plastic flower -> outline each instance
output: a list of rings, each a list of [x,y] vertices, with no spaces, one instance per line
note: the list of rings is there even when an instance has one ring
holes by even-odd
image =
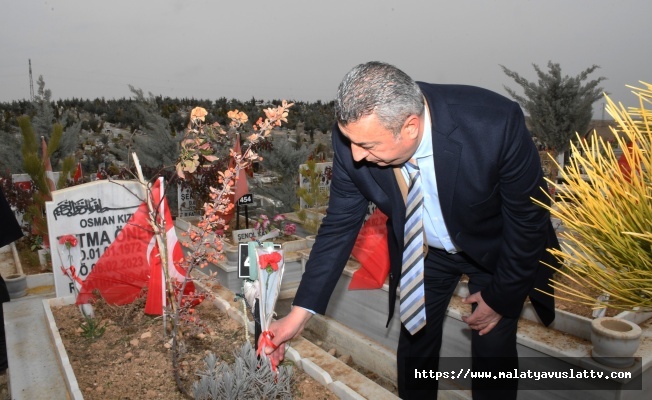
[[[232,121],[230,125],[234,127],[238,127],[247,122],[248,120],[248,116],[243,112],[236,109],[237,110],[229,111],[227,114],[228,118],[232,120]]]
[[[296,224],[290,223],[284,225],[283,230],[284,234],[288,236],[295,234],[296,230]]]
[[[190,118],[192,119],[190,120],[196,120],[205,121],[205,117],[208,113],[204,108],[200,107],[196,107],[192,109]]]
[[[76,247],[78,243],[76,236],[72,235],[64,235],[59,238],[59,244],[65,245],[66,248],[69,249],[72,247]]]
[[[267,215],[263,214],[260,214],[254,226],[257,231],[258,229],[258,234],[260,235],[264,235],[264,234],[269,232],[271,223],[272,223]]]
[[[265,269],[269,273],[273,272],[278,270],[278,264],[282,259],[281,255],[277,252],[271,252],[273,253],[263,254],[259,256],[259,264],[261,269]]]

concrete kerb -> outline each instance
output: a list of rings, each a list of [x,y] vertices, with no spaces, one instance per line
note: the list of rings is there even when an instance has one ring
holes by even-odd
[[[374,382],[304,338],[292,339],[291,346],[286,349],[286,357],[294,363],[296,367],[301,369],[318,382],[325,386],[341,399],[374,399],[378,398],[387,399],[399,399],[395,395]],[[227,289],[222,287],[212,290],[197,279],[194,283],[203,290],[214,293],[216,296],[213,301],[214,305],[235,320],[242,324],[247,323],[249,331],[253,332],[253,322],[248,320],[240,309],[234,306],[226,299],[234,299],[235,295]]]
[[[58,356],[57,359],[60,368],[64,376],[64,380],[71,400],[83,400],[83,395],[78,385],[75,374],[66,352],[62,339],[56,326],[55,320],[50,307],[59,306],[70,305],[75,303],[75,296],[71,296],[64,298],[42,299],[45,312],[45,317],[48,328],[50,339]]]

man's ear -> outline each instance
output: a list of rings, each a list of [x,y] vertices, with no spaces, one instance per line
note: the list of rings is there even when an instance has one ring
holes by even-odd
[[[403,129],[410,139],[415,139],[419,137],[420,127],[421,129],[421,124],[419,116],[415,114],[411,114],[406,120],[403,126]]]

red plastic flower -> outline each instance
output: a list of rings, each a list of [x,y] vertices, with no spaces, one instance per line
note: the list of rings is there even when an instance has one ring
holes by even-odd
[[[78,243],[76,236],[72,235],[64,235],[59,238],[59,244],[65,244],[66,248],[76,247]]]
[[[281,255],[277,252],[271,252],[273,253],[264,254],[259,256],[259,264],[261,269],[266,269],[271,268],[272,271],[277,271],[278,269],[278,264],[282,259]]]

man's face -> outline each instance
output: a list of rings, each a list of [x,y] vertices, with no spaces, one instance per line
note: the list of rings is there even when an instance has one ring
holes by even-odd
[[[375,114],[371,114],[345,126],[339,125],[340,130],[351,142],[352,155],[355,161],[360,161],[364,160],[382,166],[392,165],[397,166],[412,158],[420,142],[422,132],[420,118],[415,115],[408,117],[401,130],[399,137],[395,138],[393,133],[383,127],[378,120]]]

